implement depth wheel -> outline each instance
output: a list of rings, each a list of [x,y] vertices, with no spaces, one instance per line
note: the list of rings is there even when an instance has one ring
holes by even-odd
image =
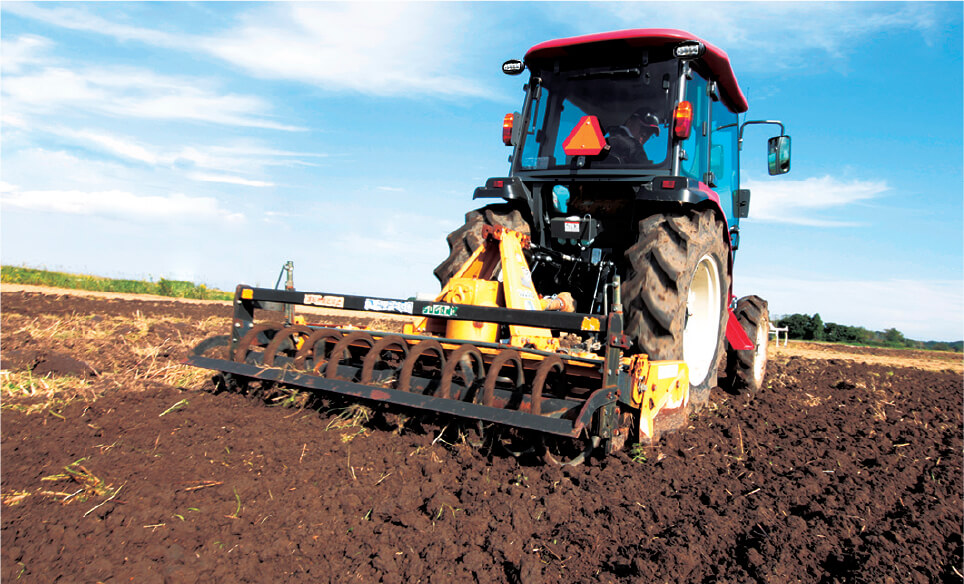
[[[450,234],[447,238],[450,248],[450,255],[433,271],[443,287],[446,284],[475,250],[483,244],[482,229],[483,225],[502,226],[526,234],[530,234],[530,227],[519,210],[508,204],[494,204],[468,212],[465,216],[465,224]]]
[[[629,263],[628,277],[622,287],[622,297],[626,312],[626,331],[637,341],[637,349],[655,360],[685,360],[689,369],[690,381],[690,401],[696,411],[708,402],[710,388],[716,381],[716,367],[723,349],[727,317],[726,300],[729,289],[729,250],[724,239],[727,232],[724,224],[711,209],[682,208],[644,218],[639,223],[637,243],[628,249],[625,255]]]
[[[755,345],[753,350],[735,350],[728,346],[727,353],[727,381],[733,390],[746,390],[751,393],[755,393],[762,387],[768,359],[769,315],[767,301],[757,296],[747,296],[738,300],[734,313],[738,321]]]

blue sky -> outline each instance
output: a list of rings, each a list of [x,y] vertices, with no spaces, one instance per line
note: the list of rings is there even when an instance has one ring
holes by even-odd
[[[625,28],[682,28],[726,49],[750,105],[747,119],[782,119],[793,138],[792,173],[770,178],[765,171],[766,126],[748,129],[742,163],[744,185],[753,190],[749,219],[744,220],[733,285],[738,295],[756,293],[768,299],[774,314],[819,312],[824,320],[879,329],[895,327],[914,339],[957,340],[964,337],[964,277],[962,3],[293,3],[2,3],[2,162],[0,168],[0,259],[4,263],[119,277],[187,279],[230,290],[239,282],[272,286],[284,260],[294,260],[298,289],[403,297],[439,290],[431,270],[447,255],[446,234],[461,224],[475,187],[508,171],[508,149],[501,144],[501,116],[521,106],[523,78],[502,75],[500,64],[544,40]]]

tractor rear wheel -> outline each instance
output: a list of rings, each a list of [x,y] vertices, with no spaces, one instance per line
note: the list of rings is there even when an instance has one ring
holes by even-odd
[[[483,225],[502,226],[526,234],[531,234],[530,227],[519,210],[508,204],[494,204],[468,212],[465,216],[465,224],[450,234],[447,238],[450,248],[450,255],[433,271],[443,287],[449,280],[468,259],[473,252],[483,244],[482,229]]]
[[[697,411],[708,401],[710,387],[716,383],[716,368],[722,354],[728,313],[726,303],[730,282],[728,269],[729,251],[724,239],[727,231],[724,224],[711,209],[684,208],[646,217],[639,222],[637,242],[625,252],[629,264],[627,278],[622,286],[622,298],[626,314],[626,332],[636,339],[638,350],[655,360],[685,360],[689,369],[690,383],[690,401]]]
[[[738,300],[734,313],[738,321],[755,345],[753,350],[735,350],[728,346],[727,355],[727,380],[732,389],[745,389],[751,393],[758,391],[762,386],[768,360],[769,315],[767,301],[757,296],[747,296]]]

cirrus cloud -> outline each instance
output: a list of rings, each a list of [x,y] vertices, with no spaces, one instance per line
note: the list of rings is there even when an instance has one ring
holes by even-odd
[[[12,185],[4,184],[5,193],[0,198],[0,204],[7,209],[11,208],[49,213],[94,216],[127,221],[173,223],[203,223],[217,221],[239,223],[244,221],[244,215],[224,209],[216,199],[211,197],[194,197],[178,193],[160,196],[152,195],[141,195],[119,190],[95,191],[67,190],[37,190],[19,191]]]
[[[877,198],[889,190],[886,182],[857,180],[845,181],[827,175],[798,180],[760,181],[745,177],[743,183],[753,192],[750,215],[753,220],[821,227],[845,227],[859,225],[861,222],[837,220],[826,215],[842,208]]]

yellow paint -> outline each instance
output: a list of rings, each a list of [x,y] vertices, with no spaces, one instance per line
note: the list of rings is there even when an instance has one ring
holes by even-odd
[[[532,282],[531,273],[525,260],[522,249],[522,241],[529,239],[525,235],[514,231],[503,229],[501,235],[501,243],[499,247],[502,269],[503,288],[506,306],[513,309],[528,310],[540,310],[541,302]],[[543,328],[514,325],[510,325],[510,335],[514,338],[552,338],[551,330]]]
[[[662,409],[674,409],[685,406],[688,402],[690,389],[687,365],[682,361],[649,361],[647,355],[637,355],[631,360],[630,371],[633,388],[632,404],[640,408],[639,432],[641,437],[644,436],[652,440],[655,436],[654,420]]]
[[[469,278],[452,278],[447,285],[448,292],[442,301],[454,304],[465,304],[479,306],[498,307],[497,301],[499,286],[497,281],[482,280]],[[457,320],[447,320],[445,337],[462,340],[494,343],[497,339],[499,325],[495,323]]]
[[[542,301],[534,287],[529,269],[523,253],[523,248],[528,245],[529,239],[527,235],[501,227],[494,227],[481,246],[477,248],[443,288],[435,300],[441,302],[476,304],[482,306],[498,306],[524,310],[542,310]],[[554,352],[559,348],[558,339],[554,339],[550,330],[545,328],[509,325],[510,345],[522,347],[532,347],[542,350]],[[466,281],[492,282],[498,289],[500,282],[495,280],[496,270],[501,267],[501,296],[496,292],[496,304],[488,303],[492,296],[487,293],[480,297],[486,302],[465,301],[461,302],[450,298],[462,298],[466,296],[458,291],[455,287],[466,287]],[[446,337],[468,340],[484,340],[478,337],[497,339],[498,325],[490,323],[483,325],[484,333],[470,330],[458,324],[453,331],[446,323]],[[406,325],[404,329],[407,334],[418,334],[427,330],[429,317],[417,317],[411,326]],[[484,326],[495,327],[495,337]]]

